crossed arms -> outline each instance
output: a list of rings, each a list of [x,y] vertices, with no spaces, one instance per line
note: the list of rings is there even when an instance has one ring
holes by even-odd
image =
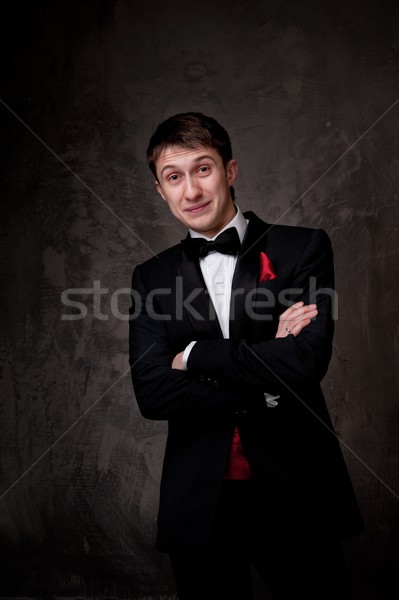
[[[284,385],[311,385],[317,383],[324,377],[331,355],[333,328],[332,297],[324,290],[333,290],[333,268],[331,246],[327,235],[316,229],[306,250],[299,259],[294,279],[289,282],[291,288],[301,288],[303,292],[302,300],[281,313],[276,337],[255,342],[244,340],[214,339],[204,339],[197,341],[190,353],[187,371],[180,370],[182,347],[177,355],[163,321],[152,319],[145,307],[145,299],[150,292],[149,285],[139,266],[135,271],[132,286],[142,299],[140,315],[130,322],[130,361],[136,397],[143,416],[153,419],[168,419],[186,414],[230,411],[243,406],[243,390],[249,387],[271,391]],[[324,292],[317,295],[317,310],[308,284],[310,276],[316,279],[318,289]]]

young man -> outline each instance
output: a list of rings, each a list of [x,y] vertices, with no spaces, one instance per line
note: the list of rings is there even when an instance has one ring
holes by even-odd
[[[274,599],[341,599],[350,597],[340,539],[361,531],[362,521],[348,474],[319,385],[330,363],[333,332],[333,267],[331,245],[325,231],[266,224],[251,212],[242,214],[233,200],[237,166],[227,132],[217,121],[198,112],[174,115],[159,125],[146,152],[157,190],[175,217],[190,230],[185,240],[135,268],[132,287],[133,302],[130,325],[130,359],[137,402],[144,418],[168,420],[168,436],[162,476],[158,525],[158,548],[170,554],[180,600],[252,599],[250,565],[254,565]]]

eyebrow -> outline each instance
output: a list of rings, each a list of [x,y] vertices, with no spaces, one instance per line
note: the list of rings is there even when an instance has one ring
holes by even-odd
[[[212,156],[208,155],[202,155],[196,158],[195,158],[193,162],[197,163],[201,162],[206,159],[211,160],[215,165],[216,163],[215,159]],[[174,169],[178,168],[177,166],[172,164],[168,164],[163,167],[160,173],[161,176],[165,170],[168,169]]]

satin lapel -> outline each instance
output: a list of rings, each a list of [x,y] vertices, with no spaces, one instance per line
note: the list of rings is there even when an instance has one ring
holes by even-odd
[[[181,299],[177,296],[176,300],[180,314],[182,319],[188,319],[194,331],[195,335],[192,339],[215,338],[222,337],[222,333],[219,324],[213,305],[206,287],[198,261],[188,259],[182,250],[180,261],[177,266],[178,285],[176,289],[181,290]]]
[[[251,332],[254,322],[251,316],[250,307],[251,301],[255,300],[259,280],[260,260],[260,252],[265,248],[267,233],[269,226],[249,211],[245,216],[249,221],[246,233],[237,262],[232,284],[232,293],[230,311],[230,339],[247,339]],[[248,301],[248,307],[245,306]]]

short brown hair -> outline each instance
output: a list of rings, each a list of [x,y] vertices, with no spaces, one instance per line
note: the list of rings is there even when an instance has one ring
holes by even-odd
[[[222,159],[224,166],[232,159],[232,148],[230,138],[226,130],[214,119],[199,112],[188,112],[177,114],[160,123],[151,138],[146,152],[148,164],[156,179],[157,177],[155,164],[160,154],[166,147],[173,146],[177,146],[192,149],[202,146],[210,147],[216,150]]]

